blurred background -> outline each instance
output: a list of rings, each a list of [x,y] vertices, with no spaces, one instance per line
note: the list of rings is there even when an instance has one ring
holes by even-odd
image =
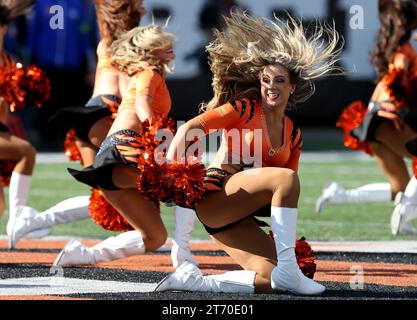
[[[329,23],[334,20],[338,30],[345,40],[344,52],[339,65],[347,72],[342,76],[327,78],[316,83],[316,93],[310,100],[293,111],[296,120],[303,130],[305,150],[343,150],[341,131],[335,128],[335,123],[343,108],[353,101],[359,99],[368,101],[374,85],[374,68],[369,62],[369,56],[374,44],[379,26],[377,8],[377,0],[256,0],[145,0],[145,6],[149,12],[141,24],[147,24],[153,21],[163,25],[170,16],[168,30],[178,36],[178,41],[175,48],[177,56],[175,72],[167,77],[173,101],[172,116],[177,120],[186,120],[198,114],[198,106],[203,101],[208,101],[211,96],[211,74],[207,64],[205,47],[211,39],[213,28],[222,28],[222,15],[228,15],[233,6],[248,10],[253,15],[271,18],[275,15],[281,17],[287,12],[296,17],[300,17],[307,26],[317,19]],[[91,97],[96,59],[95,50],[99,37],[92,0],[38,0],[35,8],[31,13],[14,21],[10,26],[4,48],[27,65],[33,63],[46,70],[52,85],[52,96],[50,101],[39,110],[34,107],[29,107],[19,112],[29,139],[39,151],[62,151],[65,132],[49,126],[48,119],[59,108],[84,104]],[[51,28],[50,24],[51,18],[59,11],[54,11],[55,5],[63,7],[64,25],[62,29]]]

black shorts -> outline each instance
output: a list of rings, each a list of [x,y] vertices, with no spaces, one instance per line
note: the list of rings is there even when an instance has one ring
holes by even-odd
[[[387,119],[376,115],[373,118],[369,126],[367,140],[372,142],[376,141],[375,137],[375,133],[379,125],[384,121],[391,121]],[[417,132],[417,109],[412,109],[403,117],[405,123],[412,129]],[[406,148],[413,156],[417,156],[417,139],[406,142]]]
[[[207,232],[211,235],[230,229],[239,224],[243,221],[250,217],[260,226],[265,227],[269,225],[255,217],[270,217],[271,213],[271,205],[266,205],[253,213],[239,220],[223,226],[215,228],[210,227],[206,225],[200,220],[204,227]],[[204,180],[204,184],[206,188],[206,193],[216,192],[222,190],[224,186],[224,179],[231,174],[221,169],[215,168],[209,168],[206,172],[206,176]],[[197,212],[197,218],[198,216],[198,210]]]
[[[113,95],[99,95],[89,100],[85,106],[63,108],[57,111],[55,115],[48,120],[55,126],[62,128],[66,131],[74,128],[77,137],[84,141],[89,142],[88,134],[92,126],[99,120],[105,117],[112,115],[112,107],[117,108],[121,102],[121,98]]]
[[[113,184],[112,177],[112,172],[116,164],[122,164],[136,168],[139,157],[142,153],[144,148],[138,143],[139,134],[131,130],[121,130],[107,137],[103,142],[97,154],[94,165],[86,168],[81,171],[69,168],[68,170],[75,179],[92,187],[95,188],[99,187],[106,190],[119,190],[121,189]]]

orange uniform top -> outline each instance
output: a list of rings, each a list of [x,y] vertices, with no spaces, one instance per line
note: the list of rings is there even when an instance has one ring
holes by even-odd
[[[212,130],[224,129],[222,139],[222,143],[210,167],[225,169],[225,164],[232,164],[231,168],[236,171],[240,169],[234,165],[240,165],[240,168],[250,163],[251,159],[257,167],[282,167],[291,169],[297,172],[302,143],[301,132],[288,116],[284,116],[283,131],[283,138],[282,145],[275,149],[272,146],[269,137],[266,123],[260,101],[246,99],[242,99],[224,105],[197,116],[207,135]],[[255,144],[262,142],[261,149],[261,159],[251,158],[254,156]],[[254,138],[256,135],[255,130],[259,133],[259,139]],[[236,136],[240,137],[240,142],[236,141]],[[230,173],[230,170],[224,170]]]
[[[152,105],[153,111],[157,114],[165,117],[169,114],[171,107],[171,98],[164,78],[156,69],[144,69],[135,74],[132,78],[125,96],[118,110],[129,109],[134,110],[137,97],[144,95],[150,96],[152,99]]]

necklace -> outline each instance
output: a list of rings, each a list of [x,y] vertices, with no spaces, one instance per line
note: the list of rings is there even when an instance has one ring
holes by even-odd
[[[268,129],[266,120],[264,116],[264,113],[262,109],[260,109],[261,113],[261,116],[264,127],[264,130],[266,130],[266,136],[268,144],[269,149],[268,151],[268,155],[271,157],[275,156],[277,149],[281,148],[282,146],[276,149],[273,147],[270,139]],[[283,134],[285,134],[285,120],[284,118],[284,123]]]

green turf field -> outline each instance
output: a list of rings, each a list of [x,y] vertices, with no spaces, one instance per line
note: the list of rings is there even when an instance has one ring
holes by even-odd
[[[367,183],[378,182],[385,182],[384,176],[373,162],[348,161],[344,162],[313,163],[300,163],[300,176],[302,187],[299,216],[298,235],[302,235],[311,240],[370,240],[417,239],[417,236],[407,236],[395,237],[391,235],[389,225],[390,216],[393,208],[393,203],[379,204],[353,205],[333,205],[326,207],[323,213],[317,215],[314,211],[315,202],[326,182],[333,180],[340,182],[346,187],[356,187]],[[89,194],[89,189],[76,181],[65,171],[68,166],[77,167],[73,164],[37,164],[28,205],[40,210],[44,210],[60,201],[70,197]],[[115,234],[103,229],[89,220],[58,226],[53,229],[53,235],[62,235],[92,237],[106,237]],[[174,218],[172,208],[163,208],[162,212],[170,236],[173,236]],[[207,234],[197,221],[194,238],[207,239]],[[0,234],[5,234],[5,226],[7,219],[7,209],[6,216],[0,219]],[[7,188],[5,194],[7,203]]]

